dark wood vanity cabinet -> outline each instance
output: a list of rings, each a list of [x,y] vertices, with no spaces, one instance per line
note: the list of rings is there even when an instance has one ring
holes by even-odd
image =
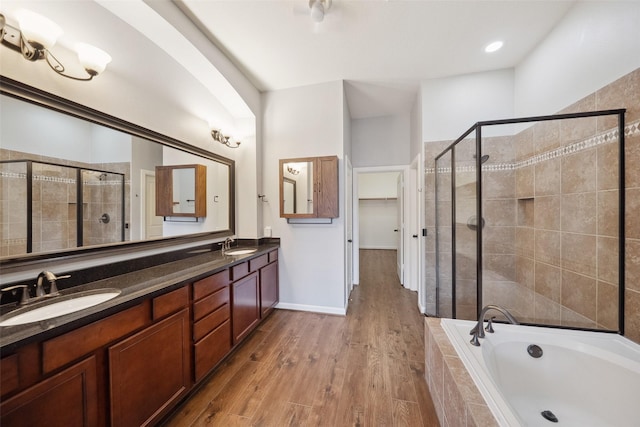
[[[142,301],[119,312],[61,335],[23,346],[0,360],[0,426],[132,426],[156,424],[165,416],[201,381],[249,334],[272,309],[278,301],[277,249],[266,254],[262,254],[204,278]]]
[[[96,356],[91,356],[48,378],[30,387],[9,399],[3,400],[0,406],[1,422],[2,427],[22,427],[26,426],[35,427],[41,426],[54,427],[83,426],[90,427],[98,425],[98,408],[99,404],[97,384]]]

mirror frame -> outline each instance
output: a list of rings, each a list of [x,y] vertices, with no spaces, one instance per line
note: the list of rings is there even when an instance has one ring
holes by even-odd
[[[105,251],[109,249],[144,245],[163,246],[168,246],[186,241],[200,240],[235,235],[235,161],[181,141],[88,107],[6,77],[0,74],[0,94],[5,95],[84,120],[176,149],[191,154],[227,165],[230,173],[229,182],[229,228],[224,230],[175,236],[146,240],[136,240],[68,249],[60,251],[28,254],[0,258],[0,266],[9,263],[36,260],[51,259],[73,255],[98,251]]]

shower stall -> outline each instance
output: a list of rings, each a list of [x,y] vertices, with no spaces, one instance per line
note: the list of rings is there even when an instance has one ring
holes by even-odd
[[[43,161],[29,160],[2,160],[0,164],[0,176],[3,236],[2,241],[2,256],[16,255],[125,241],[125,174],[122,173]]]
[[[496,304],[507,308],[523,323],[623,332],[624,298],[624,164],[625,109],[478,122],[437,156],[433,170],[435,191],[435,316],[476,320],[482,307],[488,304]]]

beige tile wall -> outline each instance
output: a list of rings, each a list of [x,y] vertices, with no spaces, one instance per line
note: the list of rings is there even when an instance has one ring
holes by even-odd
[[[76,169],[65,167],[34,163],[33,170],[34,178],[32,190],[33,210],[33,252],[59,250],[76,247],[77,221],[76,220],[77,198]],[[93,245],[121,241],[121,227],[123,222],[129,222],[129,163],[101,164],[89,164],[74,162],[3,149],[0,149],[0,160],[29,160],[42,161],[78,167],[108,170],[125,174],[125,218],[122,218],[121,201],[120,196],[122,187],[116,180],[117,175],[113,175],[107,180],[89,179],[84,196],[84,215],[87,219],[84,229],[84,245]],[[0,165],[0,200],[2,211],[0,218],[0,256],[17,255],[26,253],[27,226],[26,221],[26,168],[24,163]],[[97,219],[104,213],[108,213],[112,219],[108,224],[102,224]],[[125,229],[125,240],[129,240],[129,230]]]
[[[484,173],[483,197],[486,201],[483,208],[487,225],[485,229],[485,302],[498,302],[511,308],[526,320],[586,327],[617,328],[618,287],[617,146],[615,141],[511,170]],[[640,211],[640,129],[635,125],[628,131],[625,150],[626,163],[625,258],[625,335],[640,343],[640,222],[636,219]],[[520,160],[581,141],[616,127],[615,118],[586,118],[539,123],[519,133],[510,140],[486,140],[482,152],[492,154],[490,161],[508,161],[509,156]],[[640,122],[640,70],[636,70],[568,107],[559,113],[626,108],[626,124],[634,124]],[[435,166],[432,159],[452,141],[426,143],[427,175],[426,193],[428,234],[427,241],[427,262],[432,264],[435,259],[435,226],[434,190],[429,171]],[[427,287],[435,294],[435,270],[427,269]]]

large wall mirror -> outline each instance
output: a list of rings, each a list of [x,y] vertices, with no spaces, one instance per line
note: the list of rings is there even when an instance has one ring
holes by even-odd
[[[73,249],[205,233],[222,236],[234,234],[234,181],[235,165],[234,161],[90,109],[15,81],[2,77],[0,81],[0,193],[1,209],[0,260],[41,253],[59,254]],[[156,214],[156,166],[197,164],[206,166],[207,215],[196,222],[166,221]]]

